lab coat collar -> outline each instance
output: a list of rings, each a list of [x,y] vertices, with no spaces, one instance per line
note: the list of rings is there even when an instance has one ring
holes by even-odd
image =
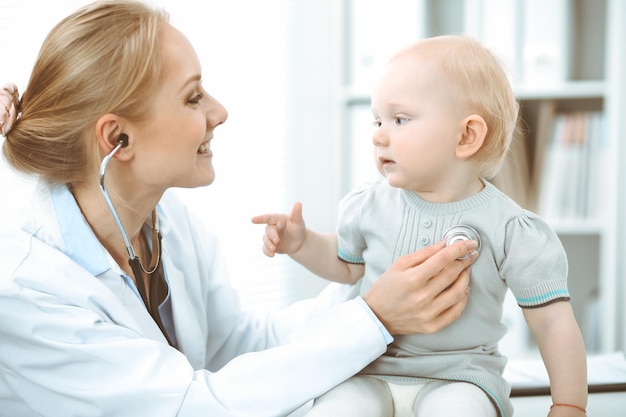
[[[32,219],[26,230],[48,243],[60,249],[76,262],[92,274],[98,276],[110,270],[120,275],[124,273],[100,242],[84,217],[72,193],[67,185],[50,185],[40,180],[37,186],[33,205],[38,212]],[[161,207],[157,207],[157,218],[158,226],[162,236],[166,235],[170,229],[167,218]],[[44,219],[35,223],[34,219]],[[145,227],[152,227],[147,223]]]
[[[48,245],[57,249],[64,253],[94,276],[100,275],[115,266],[118,272],[122,272],[105,249],[100,243],[84,217],[69,188],[65,185],[52,185],[41,179],[36,185],[30,208],[21,226],[23,230],[31,234]]]
[[[110,256],[106,251],[97,238],[84,217],[74,197],[66,185],[50,188],[51,198],[51,203],[53,204],[62,239],[65,245],[65,253],[76,262],[96,277],[97,276],[111,269],[111,263]]]

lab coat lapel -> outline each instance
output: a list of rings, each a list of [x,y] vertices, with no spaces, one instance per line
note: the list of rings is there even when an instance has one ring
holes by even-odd
[[[193,294],[194,290],[186,288],[185,274],[173,264],[167,260],[171,259],[170,256],[163,256],[166,275],[170,290],[171,301],[173,318],[177,341],[178,349],[185,354],[189,361],[195,369],[204,369],[206,366],[205,360],[206,352],[206,335],[207,331],[203,330],[198,320],[204,310],[202,305],[196,305],[188,294]],[[166,252],[165,245],[162,251]]]
[[[163,342],[167,344],[168,343],[158,326],[150,314],[140,298],[133,293],[124,298],[124,304],[127,309],[135,320],[137,325],[141,329],[140,333],[151,339]]]
[[[51,247],[35,238],[32,237],[29,250],[33,255],[26,258],[16,274],[15,280],[22,286],[46,293],[52,294],[73,304],[95,311],[99,311],[113,323],[131,329],[136,332],[157,341],[167,342],[143,305],[137,306],[140,301],[137,297],[129,297],[125,304],[123,294],[117,294],[101,281],[64,254],[56,249]],[[37,262],[29,262],[36,258]],[[41,265],[47,266],[42,269]]]

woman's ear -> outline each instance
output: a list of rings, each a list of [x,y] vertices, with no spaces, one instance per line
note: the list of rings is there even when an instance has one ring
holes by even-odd
[[[97,120],[95,133],[98,146],[102,154],[105,155],[109,153],[122,141],[124,144],[122,148],[116,153],[115,157],[121,160],[126,160],[130,158],[132,154],[130,144],[131,141],[128,134],[124,133],[123,128],[123,120],[113,114],[106,114]]]
[[[488,130],[487,124],[483,118],[476,114],[472,114],[464,119],[462,123],[462,131],[461,138],[456,148],[456,156],[460,159],[468,159],[479,151],[485,140]]]

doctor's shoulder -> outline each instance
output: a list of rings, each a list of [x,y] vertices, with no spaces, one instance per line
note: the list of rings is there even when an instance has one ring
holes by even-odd
[[[31,247],[30,243],[32,235],[24,230],[16,224],[2,223],[0,226],[0,287],[4,286],[14,275],[16,271],[29,255],[31,251]]]

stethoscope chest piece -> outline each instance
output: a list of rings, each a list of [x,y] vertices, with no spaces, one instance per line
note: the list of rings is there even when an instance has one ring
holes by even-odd
[[[463,225],[458,225],[450,228],[445,231],[443,238],[447,247],[459,241],[466,240],[473,240],[477,242],[475,250],[479,252],[481,248],[481,240],[480,236],[477,231],[473,228],[469,226]],[[468,253],[468,254],[458,259],[464,259],[469,257],[472,253]]]

